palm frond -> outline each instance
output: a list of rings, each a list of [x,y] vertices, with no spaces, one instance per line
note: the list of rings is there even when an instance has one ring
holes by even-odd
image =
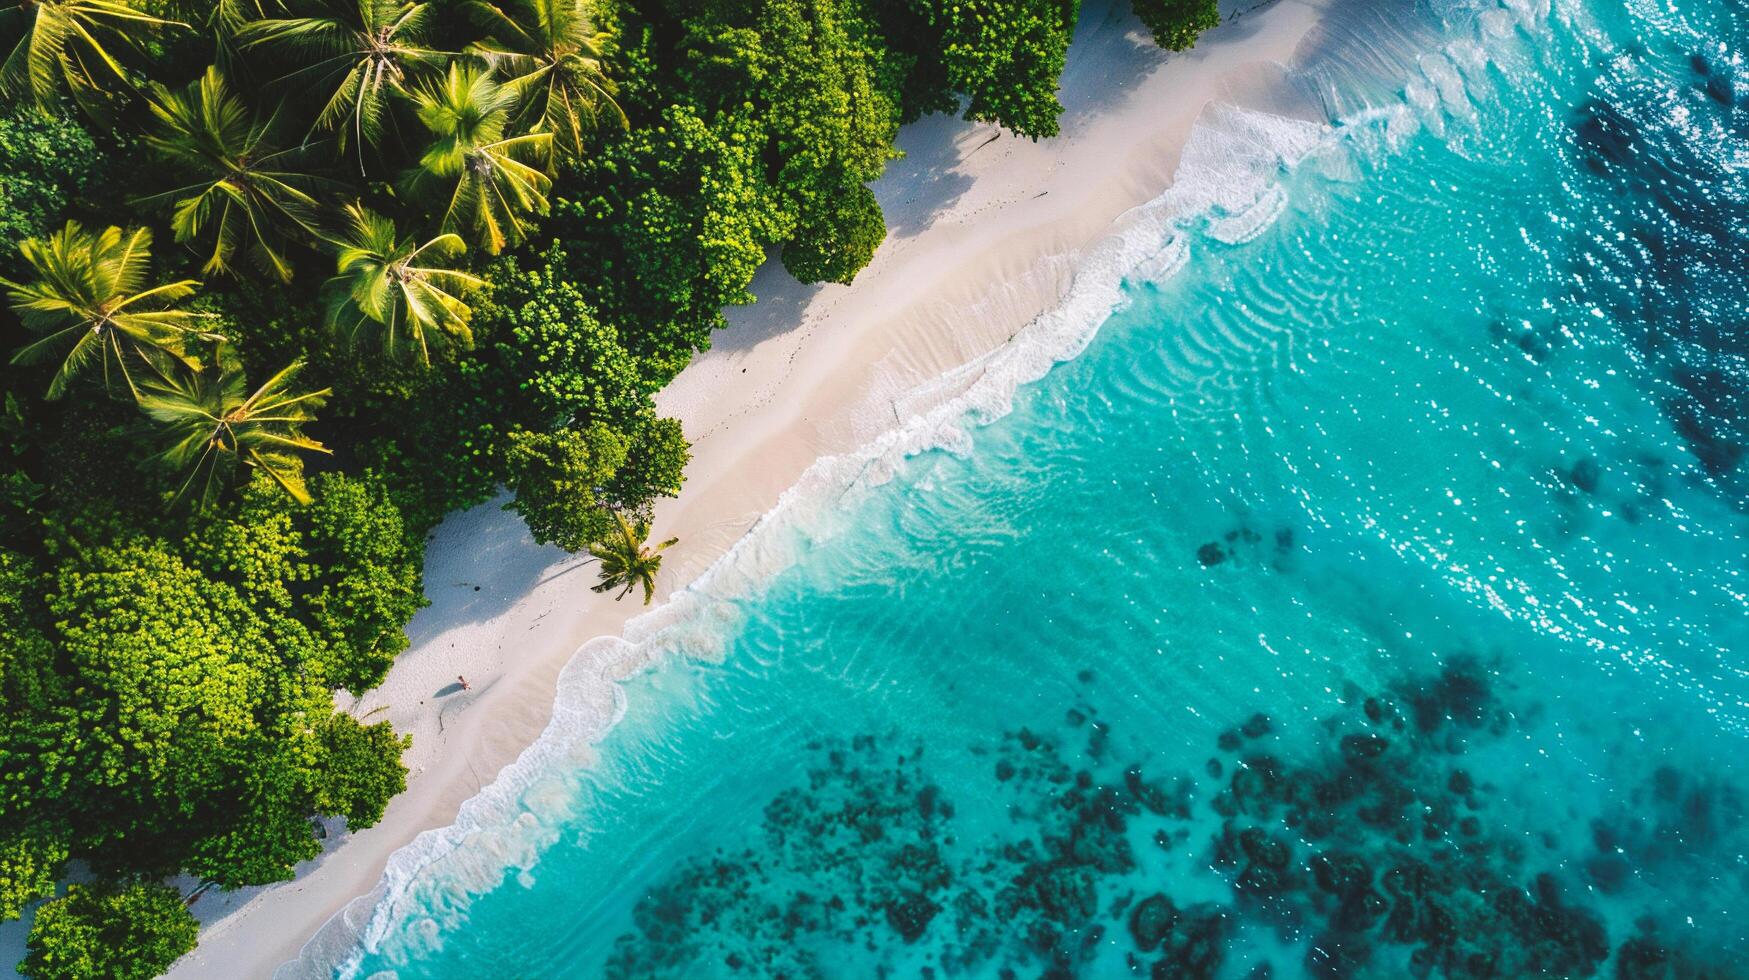
[[[303,392],[292,387],[301,363],[287,365],[250,394],[240,369],[233,359],[222,356],[213,371],[158,370],[142,383],[139,406],[157,425],[163,445],[157,457],[167,465],[188,473],[171,502],[187,499],[195,489],[198,508],[207,506],[246,473],[260,470],[300,503],[308,503],[298,451],[329,452],[322,444],[301,432],[330,392],[326,390]]]
[[[504,84],[518,94],[517,126],[552,136],[558,153],[573,158],[583,153],[585,139],[604,119],[625,127],[626,117],[615,99],[616,86],[607,74],[601,51],[606,36],[595,28],[584,0],[470,0],[462,6],[490,33],[490,39],[469,49],[508,80]]]
[[[328,282],[329,327],[356,340],[366,327],[374,327],[380,344],[391,356],[404,356],[415,350],[427,365],[431,345],[444,342],[471,343],[467,322],[472,312],[461,296],[486,284],[483,279],[457,269],[430,264],[460,254],[466,247],[458,236],[444,233],[420,245],[415,238],[402,238],[391,221],[355,203],[346,209],[347,229],[337,240],[337,275]],[[414,264],[424,254],[427,263]]]
[[[422,2],[396,2],[392,0],[345,0],[332,6],[327,16],[295,17],[266,17],[241,25],[235,33],[240,51],[263,51],[287,66],[274,82],[286,88],[312,88],[325,93],[313,129],[334,132],[344,153],[349,147],[362,154],[364,147],[379,142],[390,99],[405,94],[414,73],[441,63],[449,54],[427,46],[429,5]]]
[[[109,91],[132,91],[132,81],[111,48],[137,49],[146,33],[163,27],[187,27],[181,22],[159,17],[117,0],[34,0],[14,3],[5,11],[18,33],[0,68],[0,97],[10,101],[30,101],[46,108],[58,102],[63,95],[72,95],[82,104],[95,107]]]
[[[106,382],[118,374],[132,392],[138,393],[133,377],[138,361],[194,363],[186,349],[190,342],[215,336],[202,329],[203,316],[169,306],[192,295],[198,284],[190,279],[144,288],[149,270],[151,234],[145,227],[126,231],[113,226],[94,233],[72,221],[46,238],[25,240],[19,254],[38,276],[33,282],[0,281],[25,327],[43,336],[16,351],[13,363],[37,363],[59,356],[62,362],[47,391],[50,399],[62,397],[74,378],[88,371],[93,361],[101,362]]]
[[[171,205],[171,226],[178,242],[210,241],[203,270],[209,276],[235,273],[237,254],[246,253],[260,269],[285,282],[293,272],[286,250],[293,238],[314,236],[315,214],[321,209],[316,195],[332,189],[333,183],[297,169],[297,153],[276,147],[272,140],[273,118],[262,119],[233,94],[216,66],[183,90],[156,89],[148,104],[156,122],[145,138],[149,146],[197,180],[176,189],[139,198],[136,203],[147,206]]]

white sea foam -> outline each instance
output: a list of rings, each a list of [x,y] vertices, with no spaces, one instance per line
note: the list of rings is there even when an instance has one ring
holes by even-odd
[[[738,625],[740,603],[755,596],[776,573],[793,564],[809,543],[831,537],[859,493],[891,480],[912,456],[934,450],[969,452],[972,431],[1009,413],[1017,390],[1082,352],[1123,299],[1125,281],[1160,282],[1189,263],[1200,236],[1222,243],[1243,243],[1262,233],[1289,205],[1282,178],[1312,158],[1336,157],[1319,172],[1346,175],[1354,168],[1343,160],[1359,144],[1389,149],[1437,114],[1442,102],[1463,111],[1464,81],[1450,59],[1408,83],[1407,100],[1423,110],[1412,115],[1403,104],[1357,112],[1335,127],[1230,107],[1212,108],[1199,122],[1186,145],[1173,184],[1164,194],[1124,215],[1111,233],[1076,258],[1076,271],[1060,305],[1036,318],[1003,346],[894,402],[932,405],[853,452],[818,459],[763,518],[705,573],[658,608],[629,622],[622,636],[596,638],[583,645],[559,677],[552,718],[540,737],[491,783],[462,805],[453,824],[424,832],[391,856],[378,887],[348,905],[307,944],[299,958],[275,971],[276,980],[358,974],[364,955],[380,953],[393,962],[440,945],[442,933],[462,922],[474,897],[500,885],[508,869],[526,874],[574,815],[582,770],[594,762],[594,746],[625,713],[623,680],[667,656],[719,658]],[[1455,59],[1466,75],[1474,69],[1473,50]]]

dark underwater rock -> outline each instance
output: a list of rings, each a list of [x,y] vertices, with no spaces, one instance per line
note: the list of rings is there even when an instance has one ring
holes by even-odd
[[[1697,972],[1692,961],[1648,932],[1613,947],[1592,901],[1642,895],[1631,875],[1655,876],[1660,863],[1739,853],[1746,807],[1717,773],[1661,768],[1614,814],[1589,822],[1589,840],[1557,824],[1495,824],[1518,808],[1494,806],[1495,785],[1470,776],[1469,747],[1506,734],[1500,719],[1535,717],[1522,703],[1497,697],[1495,678],[1478,659],[1456,655],[1433,674],[1404,678],[1379,696],[1344,688],[1341,708],[1311,728],[1311,746],[1287,730],[1263,752],[1249,742],[1276,727],[1257,714],[1224,734],[1237,743],[1232,766],[1211,758],[1209,772],[1231,778],[1202,804],[1190,776],[1153,773],[1118,736],[1098,755],[1067,736],[1099,716],[1090,706],[1004,738],[988,789],[1007,809],[1013,827],[955,835],[952,789],[930,778],[919,751],[894,752],[883,738],[823,742],[816,752],[826,763],[767,805],[762,833],[747,850],[694,861],[652,890],[633,910],[637,929],[616,944],[607,980],[667,977],[737,957],[742,975],[832,976],[817,959],[836,945],[871,950],[926,941],[940,956],[927,967],[937,976],[1189,978],[1244,975],[1256,958],[1228,948],[1243,922],[1247,941],[1264,929],[1304,952],[1303,968],[1314,977],[1426,976],[1470,980],[1535,976],[1689,980],[1733,974]],[[1222,902],[1185,905],[1173,897],[1185,865],[1205,865],[1232,890]],[[1129,936],[1128,965],[1097,974],[1101,944],[1121,932]],[[1573,888],[1528,862],[1549,859],[1539,843],[1583,847],[1555,864]],[[1211,836],[1202,828],[1211,811],[1225,818]]]
[[[1623,166],[1632,162],[1640,136],[1637,124],[1610,103],[1593,98],[1580,107],[1574,129],[1584,162],[1597,173],[1606,174],[1610,165]]]
[[[1325,934],[1317,937],[1310,943],[1304,958],[1305,973],[1317,980],[1346,980],[1359,975],[1372,959],[1372,947],[1364,936],[1353,934]]]
[[[1032,875],[1032,889],[1039,909],[1047,920],[1064,924],[1077,923],[1094,915],[1096,908],[1096,883],[1093,873],[1087,868],[1065,864],[1036,867],[1036,873]]]
[[[1315,856],[1310,863],[1316,884],[1324,891],[1341,896],[1345,896],[1370,887],[1373,877],[1372,869],[1363,858],[1356,854],[1340,851],[1331,851]]]
[[[1291,858],[1291,849],[1288,845],[1269,835],[1260,828],[1253,827],[1246,830],[1239,835],[1240,848],[1248,859],[1261,865],[1276,869],[1285,868]]]
[[[1727,107],[1733,106],[1735,102],[1735,86],[1730,80],[1720,75],[1715,75],[1708,78],[1704,87],[1708,96],[1716,102]]]
[[[1581,459],[1574,464],[1569,473],[1568,478],[1574,487],[1587,494],[1592,494],[1596,492],[1599,486],[1601,478],[1601,469],[1594,459],[1587,457]]]
[[[1225,959],[1225,948],[1232,931],[1232,923],[1223,908],[1205,903],[1183,909],[1174,927],[1164,941],[1164,956],[1153,965],[1150,975],[1157,980],[1203,980],[1214,977]]]
[[[1339,743],[1342,757],[1351,764],[1373,759],[1382,755],[1390,746],[1389,740],[1381,736],[1369,733],[1343,735]]]
[[[1733,427],[1740,418],[1738,385],[1733,377],[1712,367],[1697,370],[1685,368],[1675,372],[1673,379],[1684,394],[1666,404],[1666,412],[1680,435],[1707,475],[1716,478],[1723,477],[1736,469],[1744,456],[1745,449]]]
[[[1377,724],[1383,721],[1385,716],[1385,710],[1383,704],[1376,697],[1367,697],[1363,705],[1363,711],[1369,722]]]
[[[1131,911],[1128,921],[1129,932],[1137,948],[1143,952],[1151,952],[1157,949],[1172,929],[1177,919],[1177,909],[1166,895],[1155,893],[1138,902]]]
[[[1408,687],[1403,690],[1404,698],[1409,704],[1417,730],[1424,735],[1431,735],[1447,724],[1455,724],[1464,729],[1478,729],[1488,722],[1494,703],[1490,679],[1479,661],[1469,656],[1456,656],[1447,661],[1433,679],[1416,687]]]
[[[1228,558],[1228,551],[1218,542],[1207,542],[1200,546],[1196,553],[1197,560],[1204,567],[1212,567],[1220,564]]]
[[[941,911],[941,907],[918,891],[903,891],[886,906],[887,922],[905,943],[912,943],[922,936],[932,919]]]
[[[1461,796],[1468,796],[1474,788],[1473,779],[1467,771],[1462,769],[1454,769],[1447,780],[1447,788],[1451,793]]]

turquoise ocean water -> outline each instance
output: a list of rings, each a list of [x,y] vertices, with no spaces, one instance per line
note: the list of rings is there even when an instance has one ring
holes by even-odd
[[[622,716],[585,765],[575,752],[536,753],[447,837],[436,835],[302,965],[367,978],[1743,976],[1749,945],[1749,626],[1745,564],[1749,285],[1749,9],[1727,0],[1476,2],[1386,6],[1325,40],[1330,65],[1301,79],[1335,120],[1326,127],[1229,112],[1201,131],[1181,184],[1250,188],[1236,198],[1130,226],[1088,349],[1014,395],[1012,410],[876,485],[866,480],[761,533],[793,561],[758,588],[697,597],[647,642],[679,649],[626,686]]]

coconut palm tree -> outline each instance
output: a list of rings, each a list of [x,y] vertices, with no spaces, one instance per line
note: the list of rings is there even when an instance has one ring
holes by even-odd
[[[406,189],[415,198],[447,199],[442,211],[441,230],[447,233],[467,232],[493,255],[526,235],[529,215],[547,213],[550,180],[541,167],[550,156],[553,135],[546,133],[506,134],[517,96],[514,91],[493,81],[485,69],[453,62],[442,80],[414,91],[419,118],[433,134],[433,141],[406,180]]]
[[[382,345],[396,357],[416,348],[422,361],[428,365],[430,344],[451,336],[464,344],[472,343],[467,321],[472,312],[460,296],[485,284],[483,279],[441,264],[466,250],[461,237],[444,233],[420,245],[416,238],[399,236],[393,221],[354,204],[347,207],[348,228],[338,240],[337,275],[329,281],[329,326],[354,339],[372,326],[380,330]]]
[[[29,239],[20,245],[21,258],[35,270],[38,279],[27,284],[0,279],[25,327],[44,336],[17,351],[12,363],[33,363],[59,357],[62,362],[50,385],[47,398],[60,398],[73,378],[94,359],[102,360],[106,384],[114,370],[137,396],[133,373],[142,361],[160,365],[176,359],[193,368],[198,365],[185,351],[189,339],[219,339],[200,330],[202,315],[166,307],[191,295],[199,284],[189,279],[145,288],[150,262],[151,231],[142,227],[125,232],[116,226],[94,233],[71,221],[62,229],[42,239]]]
[[[207,371],[161,371],[143,382],[139,405],[162,429],[167,443],[159,458],[189,473],[172,501],[192,495],[201,508],[211,503],[245,471],[262,471],[299,503],[310,503],[298,451],[330,452],[320,442],[302,435],[302,426],[310,421],[330,391],[298,392],[291,383],[302,364],[294,362],[249,394],[239,363],[222,352],[216,369]]]
[[[302,151],[276,148],[271,141],[274,119],[262,119],[231,93],[217,67],[209,67],[203,76],[180,92],[158,88],[148,104],[157,124],[146,134],[145,141],[192,180],[182,186],[140,199],[142,206],[168,205],[176,241],[186,242],[210,238],[212,243],[202,270],[210,275],[235,273],[238,252],[247,252],[261,269],[287,282],[293,273],[285,251],[288,232],[315,236],[314,220],[319,206],[315,195],[332,184],[297,169]]]
[[[622,599],[636,587],[641,585],[644,595],[644,604],[649,605],[653,598],[656,577],[662,561],[661,552],[678,542],[678,538],[670,538],[651,549],[646,547],[649,526],[647,522],[630,523],[617,511],[614,515],[616,530],[588,547],[589,551],[600,563],[600,583],[590,588],[597,593],[604,593],[616,588],[622,589],[615,599]]]
[[[240,51],[277,54],[295,66],[275,81],[302,90],[314,89],[326,94],[315,128],[336,131],[343,151],[349,144],[359,150],[379,142],[391,98],[406,91],[410,74],[421,67],[438,65],[447,55],[425,45],[430,4],[392,0],[321,0],[313,5],[319,15],[263,18],[241,25],[235,36]]]
[[[485,58],[520,98],[516,121],[523,128],[552,134],[559,152],[572,157],[582,155],[584,134],[594,129],[604,117],[624,127],[626,118],[613,96],[617,88],[604,72],[600,49],[603,34],[594,28],[584,0],[471,0],[465,5],[489,30],[493,40],[474,44],[469,50]]]
[[[87,105],[109,85],[117,83],[126,90],[133,86],[106,41],[132,47],[139,32],[163,26],[187,26],[149,14],[122,0],[0,0],[0,21],[6,57],[0,64],[0,98],[13,102],[30,100],[43,107],[53,106],[65,88]]]

